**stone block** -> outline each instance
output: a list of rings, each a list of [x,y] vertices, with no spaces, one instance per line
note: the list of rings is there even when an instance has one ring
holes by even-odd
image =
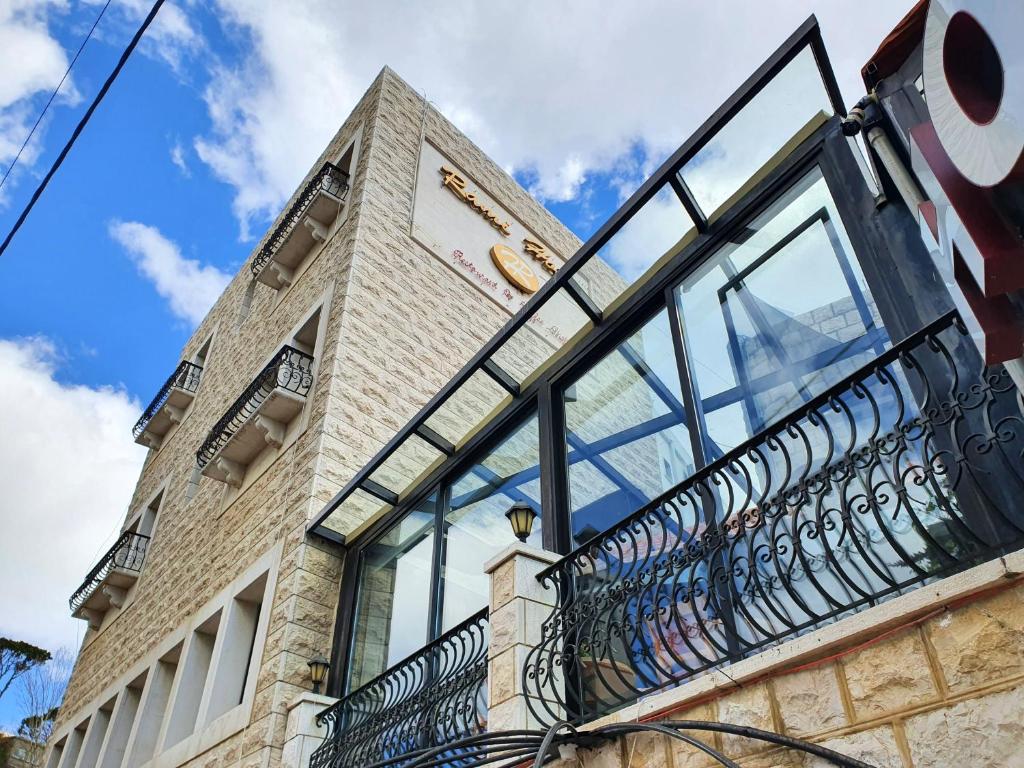
[[[623,768],[623,760],[622,739],[616,739],[593,749],[578,749],[577,756],[579,763],[586,768]]]
[[[510,560],[497,567],[490,575],[490,610],[494,611],[506,605],[514,596],[514,590],[515,582],[514,578],[515,568],[514,560]]]
[[[879,768],[905,768],[894,734],[890,725],[819,742],[822,746]],[[805,768],[825,768],[834,764],[822,758],[807,754],[804,760]]]
[[[718,765],[717,761],[698,748],[677,739],[669,739],[669,748],[674,768],[703,768],[707,766]],[[663,719],[672,720],[689,720],[714,722],[717,718],[711,703],[698,706],[679,713],[674,713]],[[720,736],[716,732],[700,730],[687,730],[680,732],[706,744],[715,750],[720,750]]]
[[[718,722],[736,725],[753,727],[769,731],[775,731],[768,688],[765,684],[757,684],[729,694],[717,701]],[[764,742],[754,739],[728,734],[721,734],[722,752],[731,757],[736,757],[767,749],[768,745]]]
[[[904,725],[914,768],[947,768],[951,766],[999,766],[1003,768],[1024,768],[1024,686],[960,702],[950,707],[937,709],[908,718]]]
[[[812,734],[817,734],[848,725],[834,666],[825,665],[774,678],[772,685],[782,721],[781,725],[787,735],[800,738]]]
[[[842,667],[858,722],[901,711],[916,705],[935,700],[938,695],[931,673],[925,649],[918,633],[915,629],[862,650],[844,660]]]
[[[668,768],[669,762],[668,737],[660,734],[647,732],[629,735],[624,738],[623,754],[624,758],[623,768]]]
[[[928,622],[926,632],[935,651],[946,683],[952,692],[961,692],[1024,674],[1024,587],[1018,587],[979,601],[962,606]]]

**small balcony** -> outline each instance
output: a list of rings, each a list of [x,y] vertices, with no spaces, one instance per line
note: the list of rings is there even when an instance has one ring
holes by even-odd
[[[133,435],[136,443],[155,449],[159,448],[164,438],[173,425],[180,423],[186,410],[194,398],[201,380],[202,366],[183,360],[176,370],[168,379],[133,428]]]
[[[330,163],[326,163],[304,189],[294,205],[288,212],[254,259],[251,268],[256,279],[276,290],[291,285],[296,269],[315,245],[326,240],[331,226],[340,213],[349,189],[349,174]]]
[[[197,464],[204,475],[237,487],[241,485],[247,467],[256,456],[269,446],[281,448],[288,424],[302,411],[313,380],[313,357],[290,346],[284,346],[214,426],[197,453]]]
[[[127,530],[100,560],[69,600],[72,617],[88,620],[90,628],[98,629],[110,608],[123,606],[129,590],[135,583],[143,566],[150,537]]]
[[[358,768],[387,761],[400,762],[404,754],[440,747],[463,738],[475,736],[486,732],[489,623],[489,611],[485,608],[418,651],[351,693],[318,715],[317,722],[328,727],[328,733],[322,744],[311,754],[309,768]]]

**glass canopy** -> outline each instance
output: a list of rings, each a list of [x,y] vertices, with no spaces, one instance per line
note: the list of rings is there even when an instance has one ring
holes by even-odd
[[[708,236],[733,203],[778,164],[780,159],[843,106],[813,18],[809,20],[723,105],[531,299],[481,351],[326,505],[309,530],[335,540],[421,493],[427,478],[436,479],[488,430],[495,417],[507,411],[555,359],[573,349],[581,339],[606,320],[670,261]],[[678,409],[679,398],[659,369],[668,359],[658,351],[669,335],[668,321],[659,315],[601,364],[624,369],[623,386],[636,394],[589,393],[585,379],[579,380],[578,400],[566,406],[571,475],[581,479],[601,461],[610,464],[626,483],[608,485],[607,474],[573,499],[573,508],[592,512],[577,534],[603,521],[595,504],[610,494],[632,493],[643,500],[692,469],[689,432]],[[769,267],[748,266],[744,282],[716,276],[711,283],[686,285],[682,292],[715,290],[707,295],[732,317],[739,334],[749,327],[751,299],[756,303],[757,285],[780,279],[775,262]],[[813,382],[814,372],[805,372],[773,404],[762,402],[738,416],[739,401],[707,412],[722,446],[735,442]],[[647,432],[640,445],[657,445],[660,470],[647,478],[633,477],[619,456],[635,448],[621,433],[636,429]],[[827,212],[807,225],[807,241],[848,252],[843,233],[834,226],[835,215]],[[614,397],[632,397],[639,408],[619,423],[605,423],[587,408]],[[734,262],[757,263],[739,255],[771,247],[760,244],[774,236],[767,230],[737,248]],[[873,347],[885,342],[862,312],[862,346]],[[631,359],[648,360],[661,386],[656,386]],[[844,340],[821,337],[817,353],[828,355],[829,343]],[[723,350],[699,351],[717,366]],[[701,381],[713,393],[725,385]],[[784,337],[786,330],[775,319],[774,332]],[[787,269],[801,270],[798,254]],[[595,446],[616,445],[595,454]],[[724,361],[730,373],[737,361]],[[842,262],[827,268],[843,270]]]

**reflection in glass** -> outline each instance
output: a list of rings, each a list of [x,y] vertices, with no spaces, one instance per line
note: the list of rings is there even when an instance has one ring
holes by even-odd
[[[713,219],[716,212],[781,149],[811,121],[831,115],[833,109],[811,49],[807,47],[798,54],[711,139],[681,170],[680,175],[707,218]]]
[[[485,606],[489,596],[489,577],[482,571],[485,562],[515,540],[505,513],[515,501],[525,501],[540,513],[539,446],[538,423],[535,413],[452,484],[450,506],[444,520],[443,611],[443,632],[451,628]],[[537,519],[527,544],[541,548],[541,521]]]
[[[667,313],[664,309],[629,338],[563,391],[574,546],[617,522],[692,473],[694,467],[689,434],[686,426],[680,382]]]
[[[605,309],[639,278],[647,272],[667,254],[677,252],[695,231],[695,227],[670,184],[665,184],[640,210],[636,212],[593,258],[580,271],[578,280],[600,309]]]
[[[685,281],[676,291],[700,418],[704,421],[705,449],[710,460],[728,451],[860,367],[885,348],[889,340],[821,172],[815,168]]]
[[[431,497],[417,509],[412,511],[363,551],[360,565],[359,584],[350,670],[349,690],[354,690],[422,647],[428,638],[430,591],[435,520],[435,497]]]

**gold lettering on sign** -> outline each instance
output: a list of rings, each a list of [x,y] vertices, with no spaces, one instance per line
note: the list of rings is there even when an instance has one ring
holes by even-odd
[[[500,217],[478,200],[477,194],[466,190],[467,181],[456,172],[442,165],[440,172],[444,178],[442,183],[459,198],[475,210],[496,229],[506,236],[511,236],[510,221],[501,221]]]
[[[501,273],[517,288],[523,292],[530,294],[535,292],[540,286],[539,279],[530,267],[514,250],[503,244],[499,243],[492,246],[490,252],[493,261]]]
[[[535,260],[540,261],[545,269],[553,275],[556,271],[558,266],[550,257],[544,245],[536,242],[526,237],[523,241],[523,246],[525,251],[533,256]]]

